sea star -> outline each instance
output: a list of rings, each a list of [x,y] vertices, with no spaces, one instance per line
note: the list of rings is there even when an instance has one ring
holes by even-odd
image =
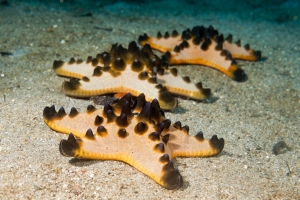
[[[185,96],[192,99],[199,100],[205,100],[210,94],[210,89],[203,89],[201,81],[196,84],[190,82],[190,77],[181,77],[177,72],[177,68],[168,68],[168,63],[162,60],[153,53],[149,45],[145,45],[141,49],[134,41],[129,44],[128,49],[123,48],[120,44],[114,44],[109,52],[104,52],[98,55],[94,58],[88,57],[86,61],[71,59],[66,63],[62,61],[54,61],[53,66],[55,73],[62,76],[71,77],[70,81],[65,81],[62,86],[63,92],[67,95],[77,97],[88,97],[111,93],[120,93],[124,94],[130,92],[135,97],[144,91],[147,101],[151,101],[156,98],[163,109],[168,110],[174,109],[177,105],[177,99],[170,95],[169,92],[176,95]]]
[[[145,94],[140,94],[133,102],[130,92],[120,99],[115,100],[112,104],[106,104],[104,109],[96,109],[94,106],[90,105],[85,113],[80,113],[74,108],[71,109],[70,114],[67,115],[63,107],[57,113],[54,106],[49,107],[45,107],[43,115],[45,123],[51,128],[59,132],[69,134],[68,139],[60,142],[59,149],[62,155],[71,157],[106,160],[118,160],[129,164],[148,176],[162,186],[168,189],[176,189],[182,186],[183,180],[177,168],[174,168],[172,159],[176,157],[204,157],[217,155],[221,152],[224,146],[224,140],[215,135],[209,140],[205,140],[201,131],[196,136],[189,136],[189,126],[182,126],[180,122],[176,122],[172,124],[170,120],[165,118],[164,113],[160,108],[158,101],[155,99],[150,102],[145,100]]]
[[[233,79],[237,81],[245,81],[247,77],[243,70],[238,67],[236,61],[232,59],[238,59],[255,61],[261,58],[261,51],[253,51],[248,43],[242,48],[240,40],[232,44],[232,35],[229,35],[225,40],[223,34],[219,34],[219,32],[211,26],[207,28],[200,26],[196,26],[191,29],[193,30],[188,29],[184,30],[180,36],[176,30],[173,31],[171,36],[167,31],[163,36],[159,31],[156,37],[150,37],[146,34],[140,36],[138,40],[141,45],[150,44],[150,47],[166,53],[163,57],[170,65],[187,64],[196,64],[208,66],[217,69]]]

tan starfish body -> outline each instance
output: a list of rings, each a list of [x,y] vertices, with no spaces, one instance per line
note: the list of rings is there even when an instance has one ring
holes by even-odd
[[[166,53],[164,57],[168,61],[170,65],[187,64],[196,64],[208,66],[217,69],[236,81],[243,81],[247,78],[242,69],[238,68],[234,59],[240,59],[254,61],[258,60],[261,56],[261,52],[252,50],[247,43],[243,48],[239,39],[236,43],[232,43],[232,35],[229,35],[224,41],[223,35],[218,33],[211,25],[208,29],[202,26],[195,26],[192,30],[188,29],[184,31],[180,36],[177,31],[174,30],[171,35],[167,32],[163,35],[159,32],[156,37],[149,37],[145,34],[139,37],[139,41],[141,45],[149,44],[153,48]]]
[[[97,109],[90,105],[85,113],[80,113],[73,107],[68,115],[62,107],[57,113],[54,107],[46,107],[43,114],[45,123],[54,130],[68,134],[71,132],[67,140],[62,140],[59,147],[61,155],[82,158],[106,160],[117,160],[126,162],[151,178],[159,184],[168,189],[176,189],[181,187],[183,183],[182,178],[177,168],[174,168],[172,159],[179,156],[184,157],[201,157],[214,156],[221,152],[224,146],[224,140],[214,135],[210,140],[205,140],[201,131],[195,136],[189,136],[189,126],[183,126],[178,122],[172,124],[170,120],[165,118],[164,113],[160,108],[158,101],[155,99],[151,102],[145,100],[144,94],[139,95],[133,102],[130,93],[110,104],[105,105],[104,109]]]
[[[170,93],[188,97],[192,99],[203,100],[209,96],[211,90],[203,88],[201,82],[196,84],[192,83],[188,77],[181,77],[175,68],[169,69],[166,62],[163,63],[160,58],[154,55],[149,45],[147,45],[142,48],[137,47],[136,42],[131,42],[127,50],[118,44],[113,45],[110,53],[105,52],[98,54],[96,58],[89,57],[86,61],[78,60],[71,58],[69,62],[65,63],[61,61],[54,61],[53,68],[56,74],[73,78],[69,81],[65,81],[62,86],[63,91],[67,96],[82,97],[88,97],[112,93],[125,93],[129,92],[135,97],[144,91],[147,101],[151,101],[157,99],[163,109],[169,110],[174,109],[177,105],[177,99],[168,94]]]

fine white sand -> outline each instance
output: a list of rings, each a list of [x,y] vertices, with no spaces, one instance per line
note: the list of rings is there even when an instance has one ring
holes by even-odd
[[[20,3],[16,1],[9,1],[9,6],[0,6],[0,52],[14,52],[12,56],[0,56],[0,199],[7,199],[197,199],[300,199],[300,149],[299,145],[300,103],[300,29],[298,17],[286,11],[289,15],[281,14],[285,7],[278,9],[278,13],[268,13],[256,8],[254,11],[230,8],[231,5],[224,5],[228,12],[206,4],[193,4],[180,6],[176,4],[155,2],[128,6],[127,2],[110,4],[89,2],[90,10],[85,5],[68,2],[43,5],[32,3]],[[262,51],[263,59],[258,62],[237,61],[249,77],[247,82],[237,83],[216,70],[201,66],[186,66],[178,67],[181,74],[190,76],[191,80],[195,82],[202,81],[204,86],[212,89],[213,96],[205,102],[179,99],[179,108],[165,114],[174,122],[179,120],[190,127],[190,135],[202,130],[206,139],[215,134],[225,139],[225,148],[219,156],[208,158],[178,158],[175,162],[184,179],[184,187],[176,191],[166,190],[146,176],[127,164],[115,161],[82,161],[62,156],[58,150],[59,141],[68,136],[53,131],[43,122],[42,113],[45,106],[64,106],[67,112],[74,106],[82,112],[92,101],[66,97],[61,91],[61,84],[65,78],[56,76],[52,69],[52,61],[57,60],[68,61],[71,57],[82,58],[109,50],[113,43],[120,43],[126,47],[130,41],[136,40],[140,34],[156,35],[157,31],[171,31],[176,28],[179,32],[197,25],[212,25],[226,36],[230,33],[234,35],[234,40],[241,39],[243,44],[250,43],[252,48]],[[288,147],[276,149],[280,154],[274,155],[273,146],[283,140]],[[92,17],[75,17],[88,12],[92,12]]]

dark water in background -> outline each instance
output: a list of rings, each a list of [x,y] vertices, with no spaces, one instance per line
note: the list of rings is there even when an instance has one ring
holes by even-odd
[[[193,16],[198,16],[202,14],[216,13],[221,16],[232,16],[247,20],[265,20],[276,23],[291,23],[300,24],[300,0],[249,0],[245,1],[237,0],[189,0],[185,1],[173,0],[104,0],[100,1],[86,0],[54,0],[48,1],[44,0],[22,0],[18,1],[2,0],[0,2],[0,9],[11,6],[17,6],[17,4],[30,4],[36,6],[40,5],[45,6],[49,6],[49,9],[58,10],[63,9],[75,14],[82,14],[82,15],[91,13],[95,15],[100,12],[106,12],[113,13],[120,16],[141,15],[147,15],[151,16],[167,14],[169,16],[178,16],[182,15]]]

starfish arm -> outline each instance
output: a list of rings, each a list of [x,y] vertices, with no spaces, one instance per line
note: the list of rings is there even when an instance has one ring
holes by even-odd
[[[201,131],[196,135],[195,136],[191,136],[188,134],[189,130],[189,126],[185,126],[181,127],[181,122],[177,122],[170,127],[171,131],[175,134],[170,135],[169,139],[168,146],[170,149],[171,154],[171,158],[178,157],[207,157],[214,156],[218,154],[223,150],[224,146],[224,140],[225,139],[221,138],[220,139],[215,135],[209,140],[204,139],[203,134]],[[184,132],[184,134],[176,134],[177,131]]]
[[[72,79],[69,81],[65,81],[62,86],[62,89],[65,94],[69,96],[82,97],[87,97],[105,94],[110,93],[125,93],[130,92],[133,96],[137,96],[144,91],[147,91],[146,96],[146,101],[151,101],[157,98],[160,104],[163,109],[170,110],[174,109],[177,105],[177,101],[174,97],[170,96],[166,88],[158,84],[155,77],[150,77],[150,75],[145,71],[138,73],[131,70],[129,65],[122,72],[116,71],[112,69],[105,71],[101,70],[97,75],[94,75],[89,78],[85,77],[81,80]]]
[[[152,48],[158,50],[162,52],[171,51],[176,46],[173,44],[180,44],[182,41],[181,36],[174,30],[171,36],[170,35],[167,31],[164,35],[163,37],[160,33],[161,32],[158,32],[157,37],[149,37],[145,34],[140,36],[138,40],[141,45],[145,45],[147,42],[151,47]]]
[[[178,144],[174,143],[170,144],[170,148],[174,147],[174,151],[172,153],[171,157],[207,157],[214,156],[220,153],[222,150],[224,146],[224,142],[223,138],[219,138],[215,135],[209,140],[203,139],[203,134],[201,133],[200,132],[202,139],[200,139],[199,135],[193,136],[188,136],[184,141],[186,142]]]
[[[94,106],[90,105],[85,113],[80,113],[74,108],[71,109],[70,114],[66,114],[66,113],[63,107],[62,107],[57,111],[56,111],[54,106],[48,107],[45,108],[43,114],[44,122],[52,129],[59,132],[63,133],[68,134],[72,132],[74,136],[79,137],[84,137],[87,129],[87,127],[92,129],[94,131],[98,130],[97,129],[97,125],[104,124],[106,123],[102,115],[103,111],[95,108]],[[96,119],[97,117],[98,121],[97,123]]]
[[[88,58],[87,61],[77,60],[76,62],[74,58],[71,58],[69,62],[57,61],[55,60],[53,63],[53,69],[56,74],[62,76],[74,78],[81,79],[84,77],[88,77],[93,75],[94,70],[95,66],[92,65],[91,59]]]
[[[232,56],[232,58],[237,59],[253,61],[256,61],[260,59],[261,57],[261,51],[256,51],[252,49],[250,49],[250,45],[248,44],[241,46],[241,43],[239,39],[236,43],[232,43],[232,35],[229,35],[224,41],[222,45],[224,50],[226,50],[230,52]]]
[[[157,74],[157,81],[164,86],[165,86],[170,93],[178,95],[185,96],[192,99],[199,100],[204,100],[209,97],[210,93],[210,89],[203,88],[201,82],[196,83],[198,84],[191,83],[190,79],[188,76],[182,77],[181,76],[177,74],[177,70],[176,68],[172,68],[169,70],[164,70],[161,72]]]
[[[91,78],[85,77],[81,80],[74,79],[70,79],[70,81],[64,81],[62,85],[62,89],[63,93],[69,96],[76,97],[89,97],[106,94],[109,93],[117,93],[125,91],[126,89],[130,88],[127,84],[126,88],[126,84],[122,85],[122,81],[112,78],[110,74],[108,73],[104,73],[101,78],[99,78],[95,76],[89,77]]]
[[[120,99],[116,99],[111,105],[107,104],[103,109],[97,109],[92,105],[88,106],[85,113],[79,113],[75,107],[71,108],[70,113],[66,114],[65,110],[62,106],[57,112],[54,105],[50,107],[45,107],[43,113],[44,122],[52,129],[59,132],[67,134],[72,133],[75,137],[80,138],[84,137],[87,129],[91,129],[95,134],[99,126],[104,126],[115,120],[116,116],[110,113],[109,115],[106,114],[108,109],[113,109],[114,113],[118,115],[126,111],[127,114],[133,112],[140,112],[146,101],[145,99],[145,95],[142,93],[138,96],[136,101],[136,105],[133,107],[127,102],[131,102],[132,96],[129,92]]]
[[[217,69],[231,78],[237,81],[245,81],[245,75],[242,69],[238,68],[236,62],[231,58],[231,54],[226,50],[218,49],[218,44],[214,40],[210,39],[204,39],[206,40],[199,43],[199,44],[191,40],[183,42],[180,47],[176,48],[171,52],[166,54],[165,56],[169,61],[169,65],[182,64],[197,64],[211,67]]]

